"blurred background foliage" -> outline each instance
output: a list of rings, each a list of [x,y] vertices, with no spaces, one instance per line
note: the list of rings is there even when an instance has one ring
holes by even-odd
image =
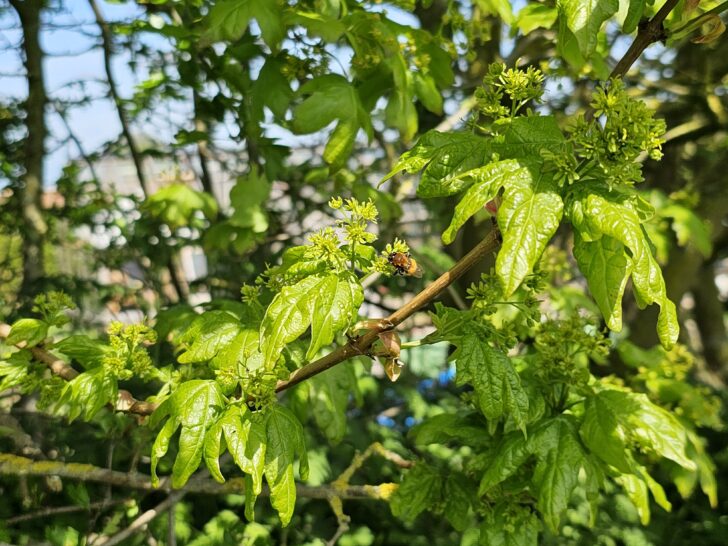
[[[612,20],[604,25],[588,59],[557,49],[557,3],[486,0],[375,1],[303,0],[298,2],[178,0],[117,1],[5,0],[0,1],[2,58],[18,72],[1,74],[6,87],[0,96],[0,316],[7,323],[29,311],[34,294],[53,289],[66,291],[79,306],[67,328],[97,336],[110,320],[134,321],[153,316],[162,341],[175,333],[197,307],[224,308],[287,247],[303,243],[310,232],[335,221],[325,205],[334,194],[372,200],[380,210],[379,241],[405,238],[427,271],[423,279],[382,279],[368,290],[362,314],[376,317],[391,312],[475,245],[490,228],[487,214],[474,216],[452,245],[443,248],[439,236],[449,222],[453,203],[416,199],[414,179],[401,175],[379,189],[376,184],[422,131],[462,125],[489,62],[538,66],[547,75],[546,102],[538,108],[562,119],[585,108],[595,81],[605,78],[631,41]],[[717,510],[700,494],[683,500],[676,488],[667,488],[672,514],[653,506],[651,524],[642,527],[637,510],[619,490],[602,499],[596,524],[590,527],[586,503],[573,502],[562,536],[546,538],[544,545],[723,545],[728,535],[728,438],[722,406],[728,374],[728,196],[724,167],[728,154],[728,40],[698,45],[681,36],[649,49],[625,79],[630,93],[646,102],[668,124],[662,162],[645,161],[644,195],[658,211],[648,231],[664,271],[669,297],[678,303],[686,354],[664,353],[656,345],[654,310],[641,311],[625,298],[625,345],[608,361],[593,365],[596,374],[613,374],[699,425],[716,466],[719,497]],[[402,378],[390,384],[379,367],[361,359],[345,437],[333,446],[323,429],[307,427],[312,486],[332,482],[374,440],[399,453],[418,453],[407,432],[423,419],[455,407],[458,394],[444,347],[409,348]],[[21,544],[80,544],[99,534],[111,535],[163,496],[59,480],[3,477],[0,481],[0,540]],[[258,503],[256,523],[244,521],[241,496],[189,495],[125,544],[179,543],[201,545],[326,544],[338,526],[326,501],[300,498],[292,525],[282,530],[268,505]],[[134,426],[133,417],[108,414],[68,426],[36,410],[33,401],[13,392],[0,401],[1,450],[128,470],[147,464],[152,431]],[[341,546],[474,544],[472,536],[455,532],[445,520],[422,515],[409,525],[393,517],[386,502],[355,500],[344,503],[352,528],[337,541]],[[544,261],[557,278],[547,304],[556,309],[593,308],[571,257],[558,249],[570,247],[567,232],[557,234]],[[372,456],[356,475],[357,484],[397,481],[398,471],[391,463]],[[452,306],[464,302],[466,288],[493,265],[486,261],[444,296]],[[286,394],[297,415],[311,419],[305,384]],[[54,67],[54,56],[85,58],[86,72]],[[430,319],[423,314],[410,322],[407,337],[415,340],[429,331]],[[683,1],[684,9],[667,20],[668,28],[681,28],[695,2]],[[174,362],[169,343],[154,347],[156,362]],[[631,4],[641,4],[650,16],[658,7],[649,2],[619,2],[622,23]],[[53,88],[46,83],[65,69],[70,77]],[[701,2],[705,12],[719,2]],[[149,394],[138,384],[137,398]]]

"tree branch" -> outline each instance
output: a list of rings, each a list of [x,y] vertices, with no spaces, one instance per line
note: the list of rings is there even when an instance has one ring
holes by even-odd
[[[292,372],[287,380],[279,381],[276,387],[276,392],[280,392],[353,357],[367,354],[372,345],[377,341],[379,334],[397,326],[412,315],[418,310],[432,301],[444,290],[485,256],[496,249],[500,243],[500,232],[494,228],[485,238],[451,268],[423,290],[405,305],[384,319],[380,320],[380,326],[371,330],[359,337],[340,347],[327,355]]]
[[[136,142],[131,133],[130,127],[123,101],[118,93],[118,89],[111,65],[111,60],[113,52],[113,46],[111,32],[108,24],[104,18],[96,0],[88,0],[94,15],[101,34],[104,65],[109,87],[109,91],[116,108],[118,117],[122,128],[122,132],[129,148],[131,157],[134,164],[138,180],[145,197],[149,197],[150,189],[143,170],[142,157]]]
[[[153,487],[150,476],[136,472],[127,473],[79,463],[71,463],[49,460],[37,461],[23,457],[0,452],[0,474],[15,476],[33,476],[38,477],[53,476],[85,482],[110,484],[114,486],[146,491],[163,491],[167,492],[178,491],[188,494],[198,494],[219,495],[245,493],[245,480],[241,477],[231,478],[222,485],[199,475],[195,476],[182,488],[178,490],[172,489],[170,478],[161,478],[159,487]],[[349,485],[341,489],[330,485],[314,486],[296,484],[296,496],[316,499],[327,500],[335,496],[348,500],[362,499],[387,500],[398,487],[395,483],[383,483],[378,485]],[[270,489],[265,484],[260,495],[269,497]]]
[[[610,78],[623,77],[632,65],[641,55],[647,47],[656,42],[664,40],[667,37],[664,29],[663,22],[669,14],[678,4],[679,0],[667,0],[653,18],[646,22],[639,25],[637,35],[632,43],[610,74]]]
[[[129,502],[129,499],[118,499],[116,500],[105,500],[88,504],[87,506],[75,505],[67,506],[51,507],[33,512],[12,517],[5,520],[5,525],[11,525],[35,519],[51,517],[55,515],[82,512],[87,512],[98,509],[104,509]]]
[[[71,381],[79,375],[79,372],[69,365],[64,361],[42,347],[34,346],[29,349],[36,360],[44,364],[50,369],[52,373],[67,381]],[[138,400],[128,391],[124,390],[119,390],[116,402],[113,407],[117,411],[142,415],[150,415],[156,408],[156,404]],[[10,331],[10,325],[0,323],[0,339],[6,339]]]

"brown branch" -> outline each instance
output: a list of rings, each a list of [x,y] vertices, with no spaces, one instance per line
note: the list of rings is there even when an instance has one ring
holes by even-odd
[[[136,472],[126,473],[85,464],[46,460],[40,461],[5,453],[0,453],[0,475],[45,477],[52,476],[86,482],[110,484],[114,486],[145,491],[160,491],[173,492],[170,478],[162,478],[158,487],[153,486],[150,476]],[[349,485],[342,489],[328,485],[320,486],[311,486],[296,484],[297,496],[315,499],[327,500],[335,496],[348,500],[362,499],[387,500],[398,486],[392,483],[383,483],[378,485]],[[241,477],[231,478],[222,485],[199,475],[194,477],[183,487],[178,490],[188,494],[200,494],[219,495],[245,493],[245,480]],[[270,496],[270,489],[264,485],[261,496]]]
[[[656,42],[662,41],[667,37],[663,24],[664,21],[669,14],[678,4],[679,0],[667,0],[653,18],[646,22],[639,24],[637,35],[632,43],[610,74],[610,78],[623,77],[629,69],[641,55],[647,47]]]
[[[53,374],[58,376],[67,381],[75,379],[80,373],[67,363],[49,351],[41,347],[35,346],[29,349],[36,360],[44,364],[50,369]],[[150,415],[156,408],[156,404],[138,400],[127,390],[119,390],[117,398],[113,408],[117,411],[142,415]],[[10,325],[0,323],[0,339],[6,339],[10,331]],[[23,348],[23,344],[19,344],[17,348]]]
[[[409,302],[386,318],[381,320],[378,327],[370,330],[363,335],[340,347],[327,355],[292,372],[287,380],[279,381],[276,387],[276,392],[280,392],[353,357],[367,354],[372,345],[377,341],[379,334],[397,326],[412,315],[418,310],[432,301],[443,291],[486,255],[494,251],[500,243],[500,234],[495,228],[477,245],[451,268],[418,294]]]

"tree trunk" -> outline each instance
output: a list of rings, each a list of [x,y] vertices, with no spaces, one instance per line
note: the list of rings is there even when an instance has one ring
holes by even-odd
[[[33,286],[44,276],[43,243],[47,228],[41,209],[41,197],[43,189],[43,163],[45,152],[44,143],[47,130],[44,114],[47,100],[44,83],[43,62],[43,53],[39,41],[42,0],[10,0],[18,15],[22,26],[24,61],[28,86],[28,97],[25,105],[27,136],[24,151],[24,167],[25,173],[19,191],[20,195],[23,244],[23,279],[20,291],[21,295],[27,295],[35,291]]]

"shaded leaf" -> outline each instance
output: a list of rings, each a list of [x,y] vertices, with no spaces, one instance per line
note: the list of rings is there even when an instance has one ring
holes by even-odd
[[[443,487],[443,480],[436,470],[422,462],[418,463],[406,473],[401,483],[390,499],[390,507],[393,514],[406,522],[412,522],[422,512],[428,509],[440,501]]]
[[[525,432],[525,424],[528,413],[528,398],[521,384],[518,374],[509,358],[505,354],[489,345],[487,341],[475,332],[452,341],[458,347],[453,356],[457,364],[457,384],[471,383],[475,390],[478,406],[487,419],[499,419],[508,414],[512,415],[519,428]]]
[[[484,546],[538,546],[538,534],[541,529],[541,525],[536,515],[527,508],[515,505],[501,505],[487,515],[480,528],[480,536],[479,545]]]
[[[610,330],[617,332],[622,330],[622,299],[626,285],[632,270],[632,263],[625,251],[624,245],[618,241],[608,236],[604,236],[594,242],[584,241],[576,232],[574,240],[574,255],[580,269],[588,281],[589,288]]]
[[[220,0],[213,5],[206,19],[208,29],[203,36],[203,44],[222,40],[233,41],[240,39],[247,29],[251,19],[255,19],[259,26],[263,37],[268,46],[275,50],[285,36],[285,29],[281,16],[283,12],[283,4],[278,0]]]
[[[350,397],[358,390],[355,372],[353,366],[344,366],[336,366],[308,380],[310,409],[319,428],[331,443],[337,443],[345,436],[347,428],[347,421],[346,410],[349,404]]]

